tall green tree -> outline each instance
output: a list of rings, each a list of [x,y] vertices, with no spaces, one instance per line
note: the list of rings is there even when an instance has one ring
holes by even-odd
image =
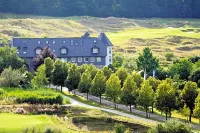
[[[46,76],[46,71],[45,73],[46,69],[46,68],[44,64],[39,67],[38,68],[36,72],[35,71],[35,75],[31,82],[33,86],[40,88],[43,87],[48,84],[48,78]]]
[[[199,125],[200,123],[200,94],[198,94],[198,96],[195,101],[196,105],[195,103],[194,113],[194,116],[198,118],[199,120]]]
[[[128,73],[126,69],[124,68],[119,68],[116,72],[116,74],[119,78],[121,82],[120,85],[121,83],[121,89],[123,86],[124,82],[126,79],[128,75]]]
[[[155,94],[157,89],[157,88],[160,82],[160,81],[152,77],[150,77],[147,79],[148,83],[149,81],[150,87],[151,85],[153,90]],[[154,109],[154,102],[152,105],[152,113],[154,113],[153,107]]]
[[[55,67],[53,72],[52,73],[52,83],[57,86],[61,86],[61,91],[62,93],[62,88],[65,84],[65,81],[68,75],[68,68],[66,62],[62,62],[61,60],[57,60],[54,64]]]
[[[137,89],[138,91],[138,89],[134,80],[130,74],[125,81],[123,86],[122,91],[121,101],[125,104],[130,106],[130,114],[132,111],[132,105],[135,105],[136,107],[136,99],[138,95]]]
[[[98,70],[99,69],[92,64],[90,64],[87,68],[87,69],[90,73],[92,80],[94,79],[96,74],[97,74]]]
[[[88,101],[88,97],[89,89],[90,89],[92,80],[91,77],[90,73],[87,71],[85,71],[81,76],[81,80],[80,80],[78,88],[81,93],[87,93],[87,99]]]
[[[155,57],[153,55],[150,48],[146,47],[146,49],[145,47],[142,54],[140,53],[138,58],[136,62],[137,62],[137,64],[138,68],[143,70],[144,72],[144,78],[146,81],[146,73],[154,70],[158,68],[159,66],[159,60]]]
[[[189,109],[190,109],[190,113],[189,120],[191,123],[191,120],[193,112],[195,105],[195,99],[197,98],[198,94],[197,88],[198,88],[196,83],[194,82],[188,81],[185,85],[184,89],[181,91],[181,95],[180,96],[184,104],[186,104]]]
[[[150,86],[148,81],[145,81],[142,85],[141,89],[139,91],[139,96],[137,97],[137,101],[139,104],[139,105],[143,106],[146,111],[146,116],[148,119],[148,107],[152,105],[154,98],[154,92],[151,86]]]
[[[46,69],[46,75],[50,84],[51,80],[52,73],[54,69],[54,60],[52,60],[52,59],[48,57],[48,58],[45,59],[44,62]]]
[[[171,76],[180,75],[180,79],[185,80],[183,79],[188,80],[189,77],[192,71],[192,62],[188,61],[188,59],[182,59],[178,61],[171,65],[169,71]]]
[[[117,74],[112,74],[108,80],[107,79],[106,85],[106,89],[105,93],[108,98],[112,99],[112,100],[114,103],[116,109],[116,103],[119,99],[121,93],[121,89],[120,82],[121,84],[119,77],[115,75]]]
[[[104,67],[103,67],[102,71],[104,72],[104,76],[105,75],[107,80],[108,80],[113,72],[112,69],[111,69],[106,66]]]
[[[106,87],[106,77],[105,77],[103,72],[101,70],[99,71],[98,71],[95,77],[92,81],[92,86],[91,84],[90,92],[91,94],[99,97],[100,99],[100,105],[101,103],[101,99],[102,95],[105,91]]]
[[[78,66],[76,64],[72,64],[72,66],[71,64],[68,70],[68,74],[67,78],[65,82],[66,85],[70,91],[74,90],[74,95],[75,93],[75,89],[78,89],[78,87],[80,80],[80,75],[81,77],[80,72]]]
[[[143,79],[140,74],[134,71],[131,76],[132,76],[133,79],[136,84],[137,87],[140,88],[144,80]]]
[[[166,81],[162,81],[158,86],[157,91],[156,89],[155,100],[155,105],[158,110],[165,113],[166,117],[166,121],[168,117],[168,113],[171,117],[171,111],[173,111],[176,107],[176,99],[175,90],[171,85],[171,84]]]
[[[13,69],[18,69],[24,66],[25,62],[20,58],[19,57],[17,53],[17,49],[13,47],[11,48],[6,46],[4,47],[0,47],[0,74],[3,70],[3,69],[11,67]]]

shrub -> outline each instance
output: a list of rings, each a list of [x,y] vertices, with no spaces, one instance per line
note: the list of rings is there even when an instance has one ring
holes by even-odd
[[[191,128],[183,123],[175,120],[171,120],[164,123],[160,124],[158,124],[157,127],[152,128],[147,132],[150,133],[192,133]]]
[[[120,123],[115,124],[114,128],[115,132],[116,133],[124,133],[126,129],[125,130],[125,126],[121,123],[119,124]]]
[[[11,91],[7,90],[5,91],[4,96],[10,99],[14,99],[16,103],[23,104],[21,103],[38,104],[52,104],[50,105],[57,104],[62,104],[64,99],[63,100],[63,96],[61,94],[48,90],[27,90],[18,89]]]
[[[46,128],[46,129],[44,133],[62,133],[62,131],[58,129],[53,129],[50,127]]]
[[[165,55],[166,60],[168,61],[172,61],[172,59],[174,56],[174,54],[170,52],[167,52]]]
[[[2,73],[1,72],[0,81],[0,85],[6,87],[18,87],[20,85],[20,81],[23,81],[24,77],[24,75],[18,70],[13,69],[10,67],[5,69],[4,69]]]

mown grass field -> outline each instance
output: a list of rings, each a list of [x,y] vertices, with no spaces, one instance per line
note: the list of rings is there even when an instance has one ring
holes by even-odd
[[[0,43],[9,43],[12,37],[74,37],[81,36],[87,31],[91,32],[91,36],[97,36],[101,32],[105,32],[113,43],[116,52],[127,53],[136,57],[140,51],[141,52],[143,48],[147,46],[151,48],[156,56],[158,56],[161,60],[163,62],[167,63],[164,58],[164,54],[167,52],[173,52],[176,58],[181,58],[186,57],[194,55],[199,55],[200,51],[200,19],[161,19],[157,18],[151,19],[137,19],[115,18],[113,17],[105,18],[85,17],[87,16],[79,17],[71,17],[59,18],[40,16],[23,15],[5,14],[0,14]]]

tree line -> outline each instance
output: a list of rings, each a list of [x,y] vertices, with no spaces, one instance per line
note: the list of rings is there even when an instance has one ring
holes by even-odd
[[[102,95],[113,102],[115,107],[117,107],[117,103],[122,103],[130,107],[130,112],[132,112],[132,108],[138,108],[138,106],[142,107],[146,112],[146,116],[149,117],[148,113],[149,111],[154,112],[154,108],[165,114],[166,118],[171,117],[173,110],[178,110],[183,116],[188,117],[190,122],[193,115],[194,116],[200,118],[200,95],[198,89],[200,81],[199,75],[200,62],[199,57],[195,57],[188,59],[182,59],[173,62],[168,71],[162,70],[158,70],[157,74],[154,79],[151,75],[151,71],[154,69],[160,69],[159,60],[154,57],[150,49],[146,47],[136,60],[137,68],[139,68],[132,71],[129,67],[121,66],[121,56],[114,57],[114,64],[100,69],[91,64],[85,64],[81,66],[77,66],[76,64],[64,62],[56,58],[52,51],[47,47],[42,50],[39,56],[35,57],[33,60],[33,64],[36,71],[34,74],[27,72],[26,67],[22,59],[17,56],[10,58],[14,55],[18,55],[16,48],[2,47],[0,49],[2,56],[1,58],[2,70],[0,78],[0,86],[9,87],[38,88],[42,88],[50,85],[61,86],[61,92],[63,87],[66,87],[75,94],[76,90],[99,97],[99,101],[101,104]],[[4,54],[10,51],[14,51],[9,54]],[[139,70],[144,70],[143,72],[139,72]],[[18,62],[18,66],[14,65]],[[6,63],[10,60],[9,64]]]
[[[200,0],[28,0],[30,1],[24,0],[5,0],[0,2],[0,12],[23,14],[45,15],[52,16],[65,16],[63,17],[70,16],[87,16],[106,17],[113,16],[120,17],[137,18],[141,18],[145,17],[149,18],[153,17],[174,18],[200,18]]]

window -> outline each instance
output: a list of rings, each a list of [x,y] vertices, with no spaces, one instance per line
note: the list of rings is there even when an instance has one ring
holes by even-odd
[[[97,48],[93,48],[93,52],[94,54],[99,53],[99,49]]]
[[[53,41],[53,44],[55,44],[55,41]]]
[[[94,44],[95,43],[98,41],[94,40]]]
[[[38,41],[38,45],[39,44],[42,42]]]
[[[89,58],[87,57],[85,57],[84,60],[85,62],[89,62]]]
[[[23,40],[24,45],[26,42],[26,40]]]
[[[46,41],[46,45],[47,44],[50,42]]]
[[[113,61],[112,60],[111,56],[109,56],[109,62]]]
[[[67,41],[63,41],[64,45],[66,42]]]
[[[36,49],[36,53],[38,56],[41,52],[41,49],[39,48]]]
[[[95,57],[90,57],[90,62],[95,62]]]
[[[80,43],[81,47],[83,45],[83,41],[81,39]]]
[[[101,57],[97,57],[97,62],[101,62]]]
[[[112,48],[109,48],[109,54],[113,53],[112,52]]]
[[[61,58],[62,63],[63,62],[67,62],[67,58]]]
[[[71,40],[71,45],[73,45],[73,40]]]
[[[66,48],[62,48],[61,50],[61,54],[67,54],[67,49]]]
[[[82,57],[78,57],[78,62],[82,62]]]
[[[17,47],[17,54],[21,53],[20,52],[20,47]]]
[[[27,47],[23,47],[23,54],[27,54]]]
[[[76,62],[76,58],[71,58],[71,62]]]

